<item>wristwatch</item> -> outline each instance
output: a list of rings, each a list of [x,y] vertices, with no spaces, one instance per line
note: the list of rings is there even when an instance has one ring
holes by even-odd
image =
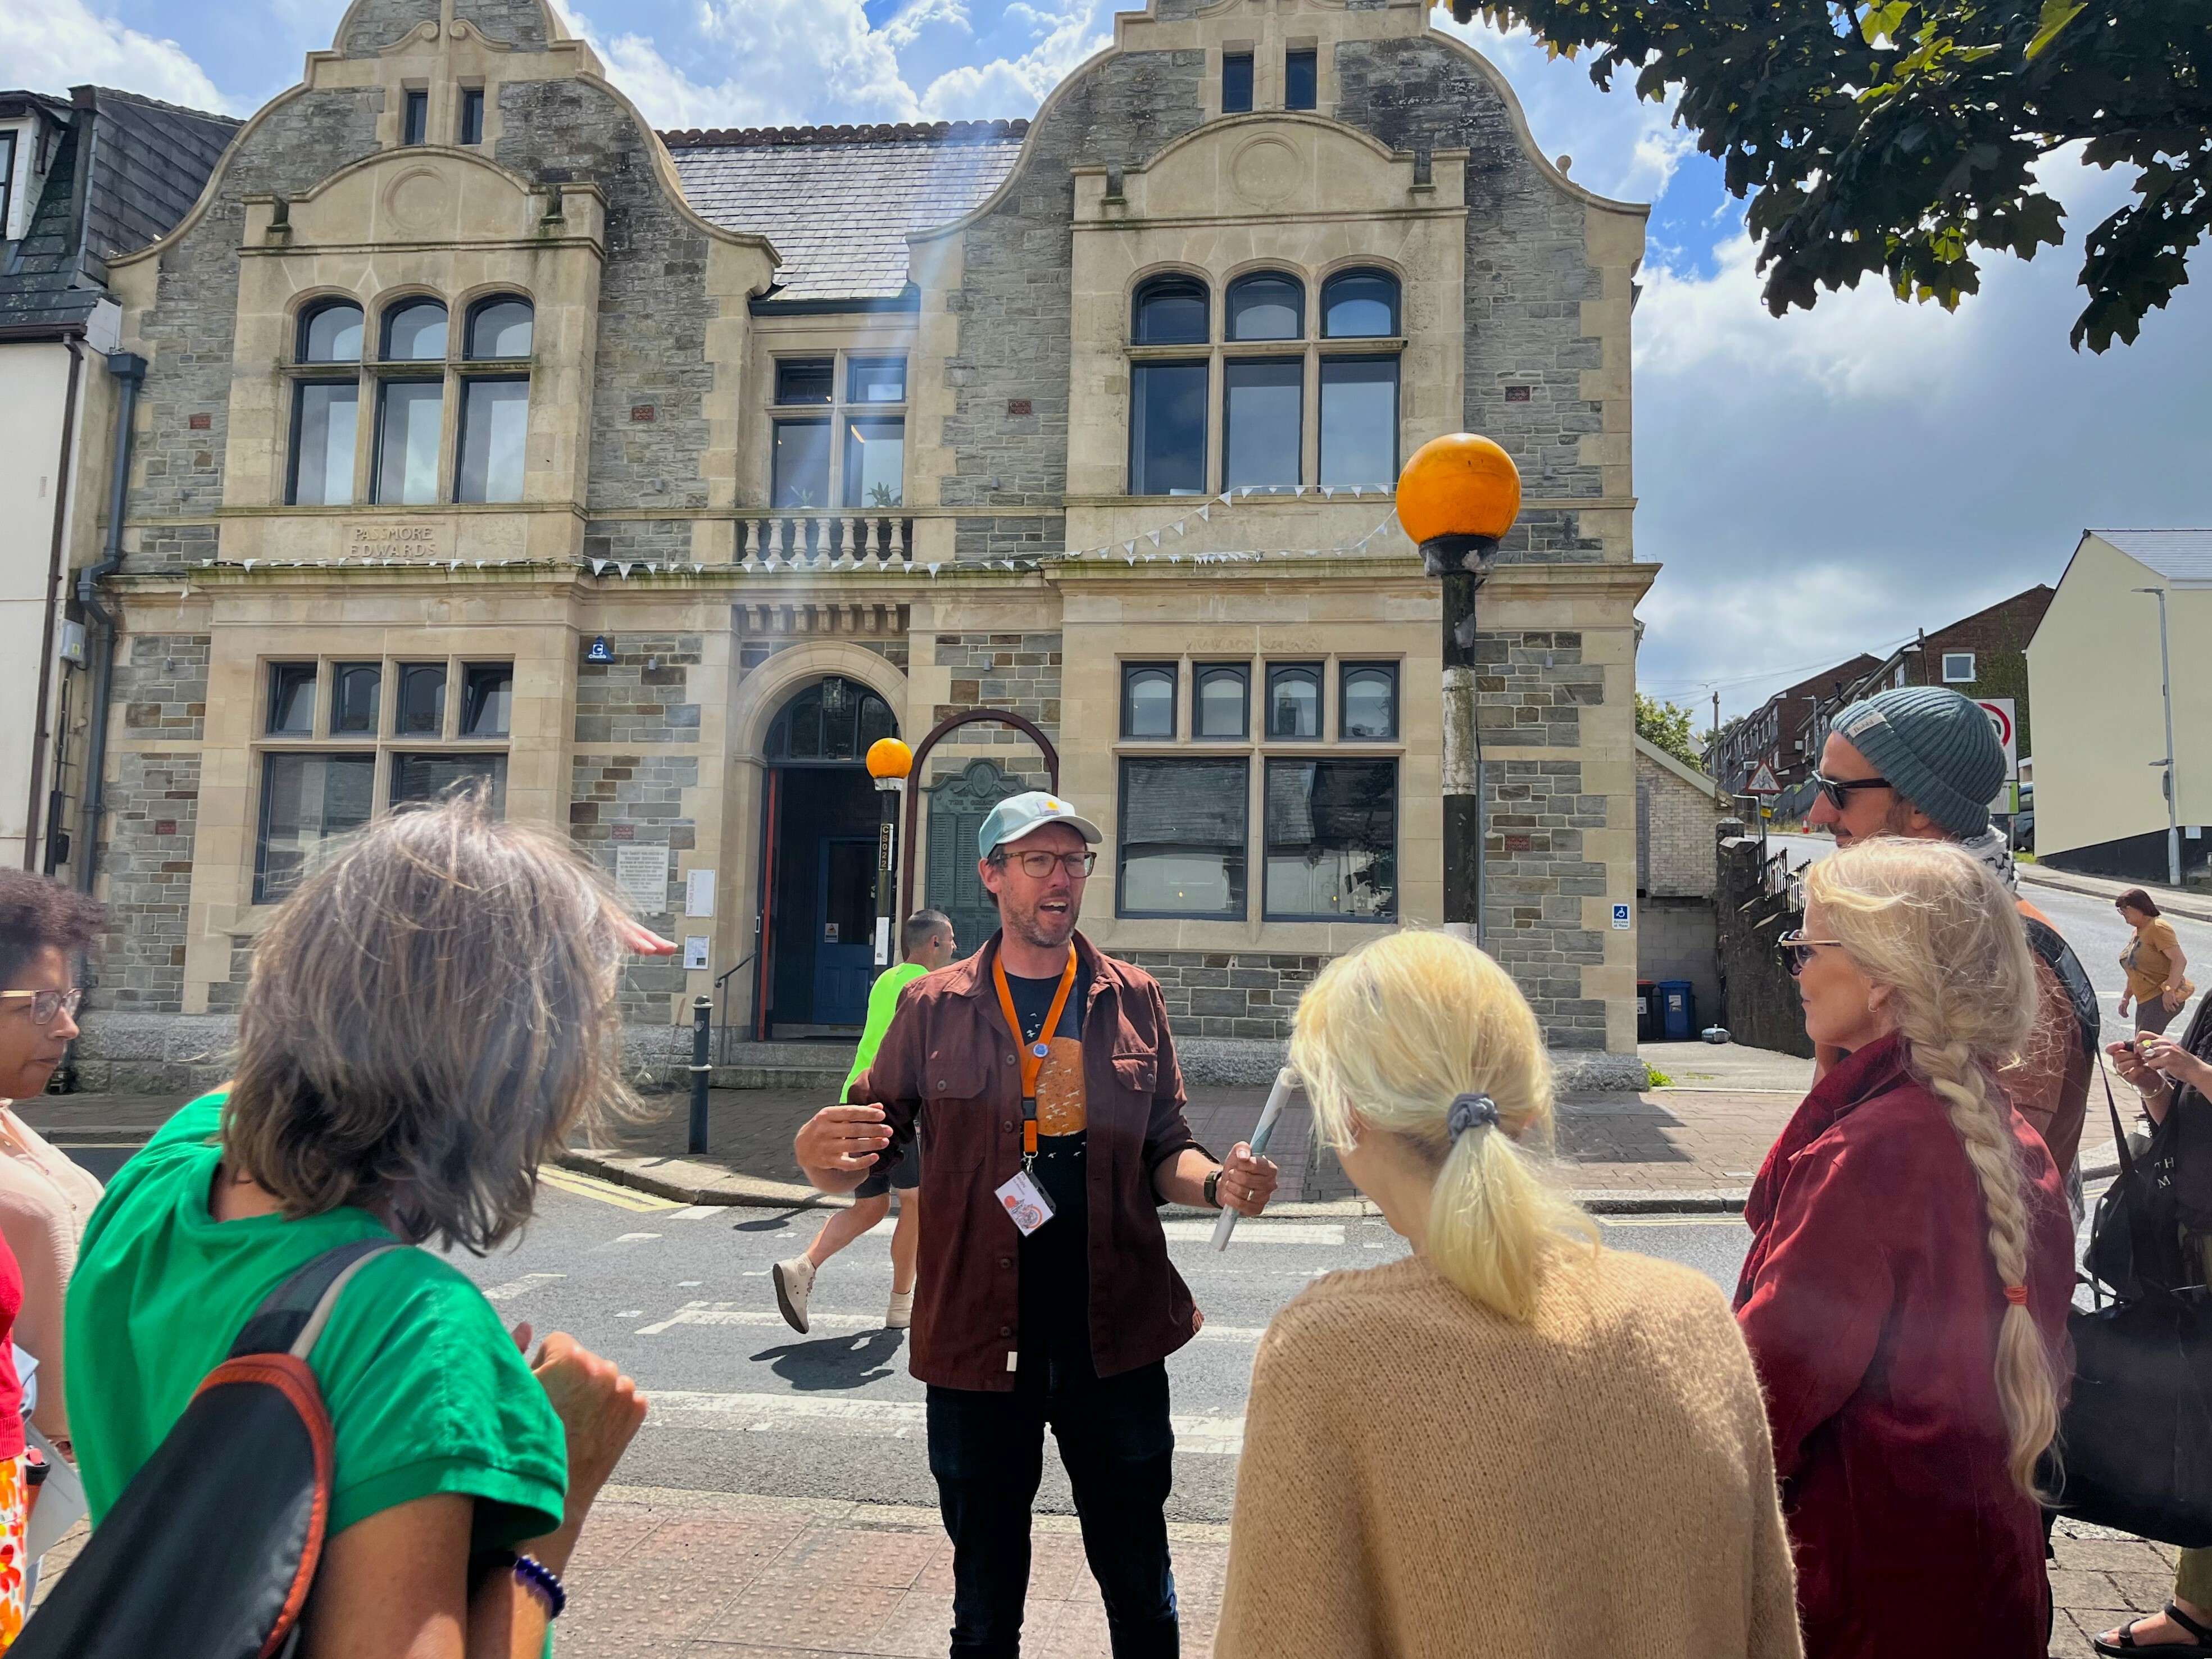
[[[1203,1185],[1203,1197],[1206,1206],[1218,1209],[1223,1207],[1218,1194],[1218,1185],[1224,1172],[1223,1169],[1218,1168],[1207,1176]]]

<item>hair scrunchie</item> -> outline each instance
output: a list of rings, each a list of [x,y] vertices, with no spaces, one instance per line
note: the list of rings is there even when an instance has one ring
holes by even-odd
[[[1493,1099],[1486,1094],[1472,1093],[1457,1096],[1449,1108],[1448,1124],[1450,1138],[1455,1143],[1470,1129],[1479,1127],[1495,1128],[1499,1123],[1498,1109]]]

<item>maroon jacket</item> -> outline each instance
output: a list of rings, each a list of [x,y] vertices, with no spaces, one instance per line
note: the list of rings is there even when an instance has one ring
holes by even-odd
[[[1808,1658],[1942,1652],[1949,1659],[2039,1659],[2045,1650],[2047,1583],[2039,1506],[2013,1486],[2006,1468],[2007,1437],[1993,1377],[1996,1330],[2006,1301],[1989,1254],[1979,1185],[1938,1096],[1906,1070],[1904,1040],[1892,1036],[1852,1053],[1815,1085],[1765,1159],[1747,1206],[1753,1237],[1735,1296],[1739,1318],[1766,1395],[1777,1465],[1799,1572],[1798,1595]],[[2074,1282],[2073,1233],[2059,1176],[2040,1137],[2014,1111],[2009,1121],[2029,1198],[2028,1305],[2063,1379],[2069,1370],[2064,1327]]]
[[[916,981],[904,992],[872,1066],[850,1092],[851,1100],[883,1105],[893,1137],[878,1167],[892,1165],[908,1151],[919,1124],[926,1141],[920,1185],[923,1212],[910,1370],[924,1383],[972,1390],[1011,1390],[1019,1334],[1018,1231],[994,1193],[1022,1167],[1018,1037],[1006,1027],[991,973],[999,945],[996,934],[976,955]],[[1190,1291],[1170,1261],[1152,1182],[1156,1168],[1195,1142],[1185,1121],[1182,1083],[1158,982],[1141,970],[1101,953],[1077,932],[1078,970],[1089,975],[1081,1036],[1086,1099],[1091,1333],[1094,1368],[1102,1378],[1154,1363],[1188,1341],[1201,1322]]]

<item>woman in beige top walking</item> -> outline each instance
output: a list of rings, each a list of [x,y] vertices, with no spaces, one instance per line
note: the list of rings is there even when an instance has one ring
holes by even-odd
[[[1588,1217],[1547,1185],[1525,1147],[1547,1141],[1553,1113],[1550,1072],[1535,1018],[1508,975],[1474,945],[1441,933],[1401,933],[1329,963],[1299,1004],[1291,1050],[1323,1133],[1352,1180],[1413,1249],[1405,1260],[1321,1279],[1279,1314],[1261,1343],[1249,1394],[1217,1653],[1220,1659],[1558,1653],[1633,1659],[1793,1659],[1799,1652],[1793,1582],[1762,1401],[1744,1342],[1719,1288],[1689,1268],[1601,1248]]]
[[[2120,960],[2127,981],[2117,1011],[2123,1020],[2129,1018],[2130,1001],[2135,1005],[2134,1027],[2138,1033],[2163,1034],[2197,988],[2185,977],[2186,958],[2172,925],[2164,920],[2155,902],[2143,889],[2132,888],[2115,902],[2120,916],[2135,931]]]
[[[23,1282],[23,1300],[13,1329],[13,1340],[39,1360],[33,1424],[65,1449],[69,1434],[64,1394],[63,1300],[82,1231],[101,1195],[101,1183],[24,1123],[14,1103],[39,1097],[79,1030],[73,1018],[81,994],[76,987],[78,960],[100,938],[104,913],[92,900],[75,890],[24,872],[0,871],[0,1235],[17,1260]]]

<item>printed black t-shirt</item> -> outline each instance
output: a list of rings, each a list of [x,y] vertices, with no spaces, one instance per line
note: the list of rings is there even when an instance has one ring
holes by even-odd
[[[1037,1086],[1038,1152],[1030,1174],[1054,1206],[1054,1218],[1018,1242],[1020,1347],[1023,1352],[1089,1364],[1088,1291],[1087,1104],[1081,1036],[1089,975],[1079,970],[1040,1070]],[[1036,1042],[1060,984],[1060,977],[1027,979],[1008,972],[1006,981],[1025,1047]]]

